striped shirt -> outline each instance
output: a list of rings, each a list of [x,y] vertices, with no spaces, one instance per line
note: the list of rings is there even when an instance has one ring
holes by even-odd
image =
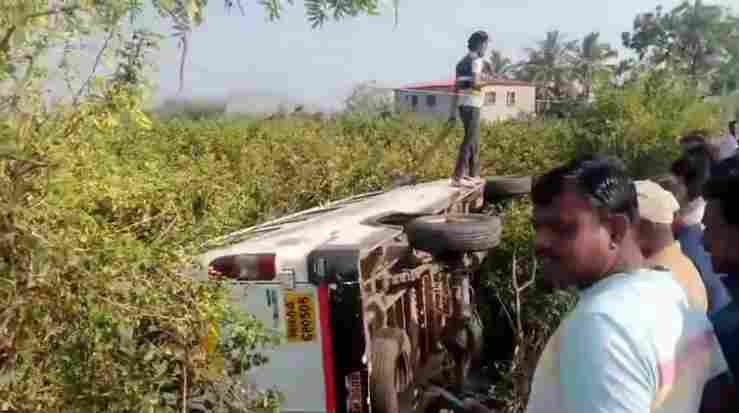
[[[686,293],[669,271],[643,269],[632,273],[612,275],[582,292],[578,305],[563,321],[546,346],[535,371],[527,412],[532,413],[657,413],[698,412],[704,385],[710,379],[727,370],[726,362],[719,348],[712,328],[704,312],[691,309]]]
[[[481,75],[483,71],[484,63],[483,59],[476,54],[470,53],[463,58],[456,66],[456,71],[455,84],[458,95],[458,106],[469,106],[478,108],[483,106],[484,100],[481,90],[473,86],[474,79],[475,75]]]

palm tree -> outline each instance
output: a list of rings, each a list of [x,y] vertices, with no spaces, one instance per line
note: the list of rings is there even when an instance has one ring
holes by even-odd
[[[547,32],[545,39],[537,43],[538,47],[534,49],[526,49],[528,59],[521,63],[521,77],[529,81],[545,83],[544,93],[546,97],[552,96],[560,97],[564,95],[566,90],[571,86],[571,80],[573,73],[573,53],[576,48],[576,41],[566,41],[565,36],[557,30]]]
[[[611,59],[617,57],[618,53],[608,44],[599,42],[599,32],[592,32],[583,38],[582,42],[574,49],[574,68],[575,72],[583,86],[583,95],[589,100],[592,96],[592,91],[594,79],[597,75],[612,72],[615,67],[607,62]]]
[[[489,59],[486,63],[489,69],[490,73],[494,76],[504,78],[509,78],[511,74],[515,67],[511,60],[507,57],[503,56],[501,52],[497,50],[492,50]]]

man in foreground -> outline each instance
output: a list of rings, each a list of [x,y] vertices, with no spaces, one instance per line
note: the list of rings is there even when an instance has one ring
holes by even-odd
[[[705,286],[695,265],[683,252],[679,243],[675,239],[673,231],[673,223],[675,215],[679,208],[678,202],[673,195],[658,184],[650,180],[635,181],[638,202],[639,216],[638,232],[640,247],[643,254],[647,260],[647,267],[661,266],[670,270],[678,283],[682,286],[693,309],[706,313],[708,308],[708,300]]]
[[[637,237],[639,213],[635,186],[620,163],[608,158],[594,157],[579,160],[545,174],[533,186],[535,241],[536,251],[544,266],[544,280],[560,288],[574,287],[579,290],[580,299],[576,307],[563,321],[549,341],[537,365],[527,411],[532,413],[653,412],[697,412],[705,383],[726,368],[706,315],[690,308],[686,294],[669,271],[646,268]]]
[[[480,163],[479,159],[480,147],[480,110],[484,102],[482,87],[492,84],[491,77],[484,73],[484,62],[483,58],[487,50],[489,37],[485,31],[479,31],[472,34],[468,40],[468,53],[457,63],[454,93],[451,108],[450,121],[454,123],[458,109],[464,128],[464,138],[459,150],[459,154],[451,180],[452,186],[470,186],[480,182]]]

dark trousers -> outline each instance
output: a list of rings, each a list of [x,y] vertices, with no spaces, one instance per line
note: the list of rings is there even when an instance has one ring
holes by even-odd
[[[460,147],[454,173],[454,178],[460,178],[465,175],[475,177],[480,175],[480,162],[479,158],[480,152],[480,108],[469,106],[459,106],[459,112],[464,128],[464,138]]]

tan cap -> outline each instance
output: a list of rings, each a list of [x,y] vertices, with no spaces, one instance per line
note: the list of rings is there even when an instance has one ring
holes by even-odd
[[[636,190],[638,198],[638,206],[640,218],[654,223],[663,224],[673,224],[674,216],[680,207],[674,196],[655,182],[650,180],[640,180],[635,182]]]

